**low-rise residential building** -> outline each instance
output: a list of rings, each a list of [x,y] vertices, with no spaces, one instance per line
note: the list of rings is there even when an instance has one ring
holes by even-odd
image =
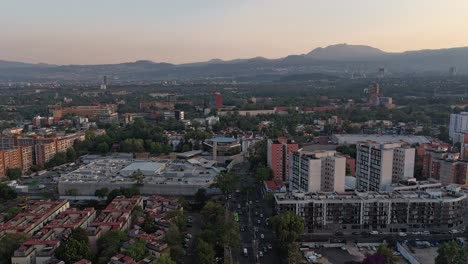
[[[45,224],[54,219],[56,216],[70,207],[69,202],[64,200],[59,200],[57,201],[39,201],[35,203],[25,212],[17,214],[16,216],[7,222],[0,226],[0,236],[10,233],[22,233],[30,237],[45,226]]]
[[[348,233],[374,230],[381,232],[405,232],[422,230],[445,231],[464,227],[464,214],[466,195],[461,192],[459,188],[447,188],[445,189],[433,189],[422,191],[400,191],[387,193],[369,192],[329,193],[306,193],[302,192],[282,193],[274,194],[277,212],[291,211],[303,218],[305,222],[305,233],[333,233],[338,231]]]
[[[106,233],[113,230],[125,231],[129,229],[131,225],[132,221],[132,213],[136,206],[143,207],[143,201],[140,196],[136,196],[131,198],[119,197],[114,198],[112,201],[90,225],[87,230],[89,234],[89,237],[91,248],[96,249],[96,243],[99,238]]]
[[[96,216],[96,212],[94,208],[88,208],[83,210],[79,210],[68,208],[68,209],[60,213],[45,226],[36,233],[29,239],[22,244],[14,253],[11,259],[11,263],[18,264],[47,263],[52,259],[56,250],[59,246],[62,239],[67,237],[75,228],[81,228],[86,229]]]

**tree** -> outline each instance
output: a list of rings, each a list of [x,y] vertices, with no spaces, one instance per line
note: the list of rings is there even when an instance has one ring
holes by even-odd
[[[96,196],[100,198],[105,198],[109,193],[109,189],[106,187],[102,187],[104,188],[97,189],[95,192],[95,196]]]
[[[13,218],[19,213],[23,210],[17,207],[10,207],[7,212],[7,216],[6,214],[4,221],[7,221]]]
[[[99,144],[98,144],[96,148],[97,151],[103,156],[104,156],[108,153],[110,148],[108,144],[109,143],[103,142]]]
[[[73,263],[79,260],[84,258],[89,260],[92,256],[86,231],[81,228],[77,228],[72,230],[71,234],[66,238],[64,240],[57,249],[56,254],[57,258],[61,259],[67,263]]]
[[[75,160],[79,157],[78,156],[74,148],[70,148],[68,149],[67,149],[66,153],[66,157],[68,162],[72,162],[77,161]]]
[[[215,181],[214,186],[219,188],[224,194],[228,194],[232,192],[237,189],[239,183],[238,179],[239,180],[238,176],[232,173],[220,173],[215,179]]]
[[[170,255],[171,259],[178,263],[183,263],[184,251],[184,250],[181,245],[182,244],[178,244],[170,246]]]
[[[265,166],[261,165],[257,167],[256,172],[256,178],[260,181],[269,180],[271,179],[273,175],[270,173],[270,169]]]
[[[98,252],[97,256],[99,256],[96,263],[100,263],[104,264],[107,263],[110,258],[119,252],[121,243],[127,240],[127,235],[123,231],[110,231],[105,234],[100,238],[98,239],[97,244]]]
[[[152,263],[155,264],[178,264],[174,261],[169,257],[165,256],[162,256],[157,259],[157,260]]]
[[[153,218],[148,214],[146,214],[144,223],[142,227],[145,232],[149,234],[151,234],[157,231],[158,229],[158,228]]]
[[[182,242],[182,235],[177,225],[173,223],[172,223],[166,233],[164,239],[170,246],[183,243]]]
[[[201,264],[211,264],[215,263],[215,252],[212,246],[206,242],[201,239],[197,239],[195,243],[194,253],[195,255],[195,259],[194,263]]]
[[[277,215],[272,218],[272,223],[277,236],[280,241],[288,245],[296,241],[299,237],[304,231],[304,220],[292,212],[288,212]]]
[[[396,258],[393,254],[393,250],[384,245],[381,245],[378,247],[377,254],[383,256],[385,259],[385,264],[395,264],[397,263],[397,259]]]
[[[294,242],[288,246],[287,259],[288,264],[291,264],[300,263],[302,259],[303,261],[303,257],[300,251],[300,247],[299,244],[300,243]]]
[[[452,240],[452,241],[447,242],[442,244],[437,251],[438,255],[435,260],[435,264],[464,264],[468,263],[468,246],[462,247]]]
[[[131,244],[126,253],[132,258],[137,261],[141,260],[143,258],[147,255],[146,243],[144,240],[140,239],[139,239],[132,244]]]
[[[145,175],[140,171],[142,170],[138,169],[132,173],[131,178],[136,181],[136,184],[139,185],[143,185],[143,182],[145,178]]]
[[[27,237],[25,234],[17,233],[15,234],[7,234],[0,239],[0,264],[5,264],[10,263],[11,257],[16,249],[24,242],[26,241]]]
[[[212,201],[208,201],[201,211],[201,214],[203,218],[203,222],[207,225],[216,225],[224,221],[224,209],[222,205],[218,203]]]
[[[6,176],[7,176],[9,180],[16,180],[20,178],[22,174],[22,172],[21,168],[8,168],[6,172]]]
[[[3,183],[0,183],[0,199],[5,200],[12,200],[16,198],[17,196],[17,194],[14,189],[13,189],[7,185]]]
[[[206,189],[202,188],[198,189],[198,190],[195,195],[195,199],[196,203],[200,206],[199,208],[203,207],[208,199],[207,195],[206,194]]]
[[[69,238],[61,243],[59,247],[57,249],[55,253],[55,255],[58,259],[62,260],[66,263],[73,263],[78,261],[84,258],[86,259],[90,259],[91,257],[90,249],[88,245],[83,242],[79,242],[78,240],[71,238]]]

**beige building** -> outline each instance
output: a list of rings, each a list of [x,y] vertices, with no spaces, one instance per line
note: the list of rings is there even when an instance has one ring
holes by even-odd
[[[413,178],[414,172],[415,149],[407,146],[402,143],[390,143],[382,144],[371,141],[367,141],[357,145],[356,171],[357,189],[369,191],[382,191],[389,185],[393,183],[411,178]]]
[[[305,151],[301,149],[300,150],[291,154],[290,161],[290,169],[289,188],[292,190],[297,190],[305,192],[344,192],[345,186],[346,158],[342,156],[337,155],[335,151],[326,150],[316,151]]]

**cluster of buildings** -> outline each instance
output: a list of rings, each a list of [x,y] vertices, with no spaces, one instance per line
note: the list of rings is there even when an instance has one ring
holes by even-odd
[[[168,198],[160,196],[151,196],[144,202],[141,196],[136,196],[131,198],[119,197],[114,198],[110,204],[98,214],[94,208],[87,208],[80,210],[71,207],[68,200],[49,201],[38,201],[31,205],[24,213],[20,213],[10,220],[0,226],[0,238],[7,234],[21,233],[27,236],[27,240],[15,250],[10,262],[17,264],[46,263],[61,263],[55,256],[55,252],[62,242],[71,234],[73,229],[80,228],[86,231],[92,251],[97,252],[97,240],[109,231],[123,231],[128,233],[129,240],[122,245],[121,252],[110,259],[108,263],[119,263],[118,260],[124,260],[128,263],[138,263],[124,254],[126,250],[139,239],[144,240],[149,254],[147,257],[152,260],[161,256],[168,246],[164,239],[165,233],[170,226],[174,216],[172,212],[182,209],[176,198]],[[143,232],[142,226],[147,219],[153,220],[156,231],[152,233]],[[133,220],[133,213],[137,207],[144,208],[143,215]],[[82,263],[90,263],[87,259]]]
[[[276,208],[278,212],[292,211],[305,219],[306,233],[358,232],[375,230],[381,232],[401,232],[429,230],[446,232],[464,227],[465,208],[467,204],[466,193],[459,185],[465,185],[468,174],[468,162],[460,158],[460,154],[451,152],[442,144],[434,144],[427,137],[378,135],[367,137],[363,135],[334,135],[334,141],[343,144],[356,144],[356,160],[334,151],[335,145],[325,144],[323,149],[301,148],[294,142],[283,138],[276,140],[268,140],[267,148],[268,166],[272,169],[274,180],[265,183],[265,190],[275,193]],[[414,177],[416,156],[423,161],[423,177],[429,180],[417,181]],[[413,147],[416,143],[421,145],[417,148]],[[287,189],[281,184],[286,183]]]
[[[98,105],[84,106],[71,106],[53,105],[49,106],[49,112],[57,123],[63,116],[68,115],[74,115],[84,117],[91,119],[98,119],[102,113],[115,113],[117,109],[117,105],[113,104],[107,104],[103,105],[99,104]]]
[[[26,172],[34,165],[42,167],[58,153],[64,152],[73,147],[74,142],[77,140],[84,140],[85,136],[84,133],[76,133],[72,134],[68,134],[63,136],[45,138],[43,137],[22,137],[17,135],[15,136],[6,136],[0,137],[0,177],[4,177],[8,168],[19,168],[24,172]]]

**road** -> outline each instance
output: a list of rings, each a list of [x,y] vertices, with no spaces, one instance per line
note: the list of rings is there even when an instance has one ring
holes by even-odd
[[[238,254],[233,254],[234,260],[242,264],[259,263],[267,263],[272,264],[279,263],[279,257],[275,248],[268,250],[268,245],[273,247],[276,238],[270,227],[266,223],[266,219],[271,217],[273,211],[264,198],[260,188],[254,178],[250,173],[248,163],[243,163],[233,168],[232,172],[236,173],[240,178],[240,192],[235,194],[230,200],[231,206],[229,207],[237,209],[239,216],[239,223],[241,230],[241,244]],[[244,256],[243,250],[246,247],[248,251],[248,257]],[[258,258],[260,249],[263,253],[263,257]]]

